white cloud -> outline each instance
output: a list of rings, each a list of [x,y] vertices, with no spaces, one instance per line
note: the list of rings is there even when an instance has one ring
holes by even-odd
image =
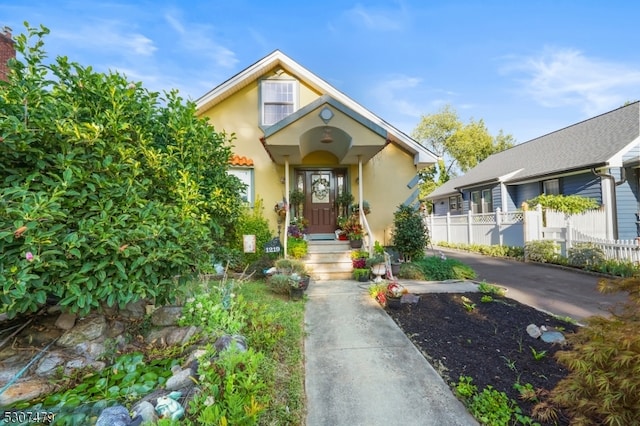
[[[226,68],[232,68],[238,61],[234,52],[211,38],[212,27],[208,25],[197,24],[189,22],[185,23],[181,21],[181,11],[173,9],[169,12],[165,13],[164,17],[170,25],[180,37],[180,43],[186,50],[210,59],[218,66]]]
[[[355,23],[369,29],[387,31],[395,31],[403,29],[408,17],[407,10],[401,5],[396,9],[387,9],[368,8],[360,4],[358,4],[345,12],[346,16]]]
[[[411,100],[411,93],[415,93],[415,89],[419,87],[422,81],[419,77],[400,76],[385,79],[373,88],[373,92],[379,103],[385,105],[387,109],[393,110],[401,114],[413,117],[419,117],[422,112],[419,105]]]
[[[157,48],[152,40],[142,34],[134,32],[123,32],[118,23],[105,21],[93,23],[89,26],[74,27],[72,30],[62,29],[56,31],[55,36],[76,48],[80,48],[86,50],[97,50],[103,53],[108,52],[112,53],[117,52],[125,56],[137,57],[138,56],[144,56],[148,57],[153,55]]]
[[[610,62],[585,56],[581,51],[570,49],[547,49],[538,56],[521,58],[511,63],[502,70],[506,73],[523,73],[522,83],[524,91],[540,104],[546,107],[577,106],[589,117],[620,106],[629,99],[629,93],[637,93],[640,86],[640,71],[622,63]]]

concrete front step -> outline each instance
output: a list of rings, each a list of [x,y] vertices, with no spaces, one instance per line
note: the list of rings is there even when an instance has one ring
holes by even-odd
[[[305,259],[306,264],[311,273],[312,277],[316,280],[331,280],[352,279],[352,274],[351,249],[348,241],[340,241],[336,240],[324,241],[315,241],[311,240],[308,246],[308,253]]]

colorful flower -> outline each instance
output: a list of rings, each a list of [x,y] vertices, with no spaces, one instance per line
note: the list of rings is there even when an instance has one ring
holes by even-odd
[[[26,252],[25,257],[27,261],[32,262],[34,259],[34,254],[33,256],[32,252]]]

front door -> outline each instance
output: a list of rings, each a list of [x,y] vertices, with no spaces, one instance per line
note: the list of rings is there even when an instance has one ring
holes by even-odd
[[[309,220],[308,231],[309,234],[333,233],[336,228],[335,195],[336,185],[333,170],[307,170],[303,171],[306,191],[305,210],[305,217]]]

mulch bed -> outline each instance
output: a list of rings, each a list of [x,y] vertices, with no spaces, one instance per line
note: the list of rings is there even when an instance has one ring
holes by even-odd
[[[491,302],[481,302],[482,293],[421,293],[418,304],[404,304],[397,310],[387,308],[387,312],[420,350],[453,389],[461,376],[471,377],[479,392],[488,385],[499,391],[505,392],[510,398],[518,402],[525,415],[530,415],[534,402],[521,400],[519,392],[513,387],[516,382],[523,384],[530,383],[536,389],[550,390],[568,374],[567,370],[558,364],[554,357],[555,352],[564,348],[559,344],[551,344],[530,337],[525,328],[530,324],[559,329],[566,335],[575,332],[579,327],[561,320],[511,299],[497,297]],[[462,296],[468,297],[475,306],[470,312],[463,306]],[[546,350],[546,355],[537,361],[534,357],[534,350],[539,353]],[[558,424],[569,424],[568,419],[562,417]]]

